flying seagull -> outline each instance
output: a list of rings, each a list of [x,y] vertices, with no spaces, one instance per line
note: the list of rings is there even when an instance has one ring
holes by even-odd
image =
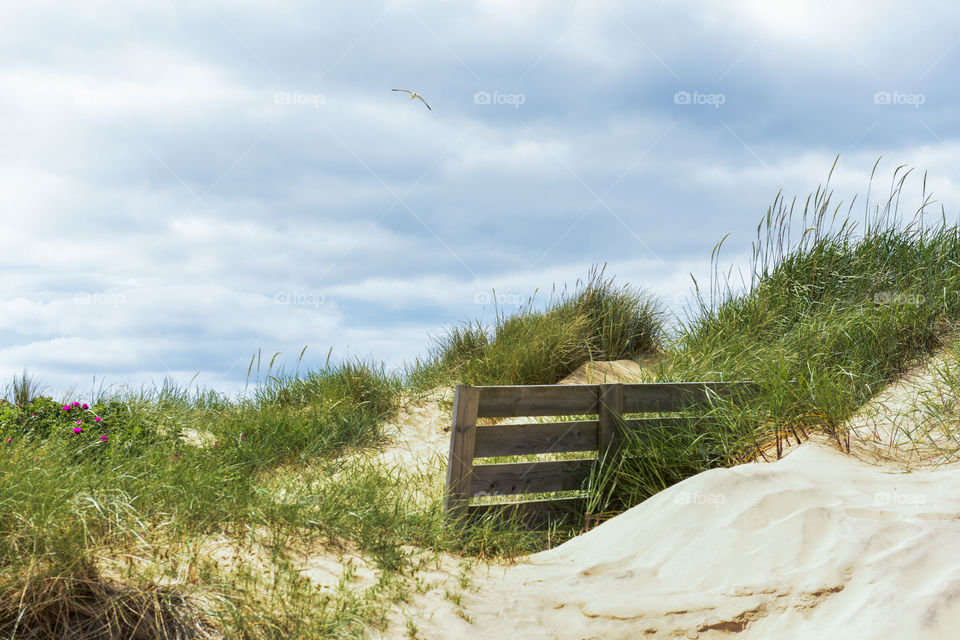
[[[424,99],[424,98],[417,93],[406,89],[392,89],[392,91],[399,92],[405,92],[410,94],[410,99],[420,99],[424,103],[428,110],[432,110],[428,103]]]

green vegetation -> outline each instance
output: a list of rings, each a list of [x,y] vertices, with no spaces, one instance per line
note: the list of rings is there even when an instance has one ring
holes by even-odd
[[[659,350],[664,337],[664,312],[659,301],[634,288],[615,286],[613,279],[605,277],[602,269],[593,268],[584,281],[578,281],[574,293],[562,292],[542,310],[534,307],[533,300],[509,317],[498,313],[493,328],[487,328],[476,322],[454,327],[437,341],[430,358],[425,362],[417,362],[408,377],[412,388],[431,388],[437,384],[449,384],[453,380],[465,384],[491,385],[504,384],[555,384],[585,362],[592,360],[613,360],[637,357]]]
[[[851,218],[853,203],[839,219],[841,204],[832,205],[829,183],[807,199],[801,212],[777,197],[759,226],[753,247],[750,280],[744,291],[735,294],[727,282],[721,284],[717,262],[708,296],[698,290],[698,310],[692,320],[681,324],[665,358],[651,372],[657,379],[675,381],[718,380],[755,380],[763,385],[758,399],[739,407],[718,403],[701,428],[644,433],[633,438],[627,454],[617,459],[598,484],[607,498],[597,506],[634,504],[686,477],[711,468],[731,465],[751,458],[777,434],[789,433],[802,438],[813,429],[828,434],[841,446],[849,445],[842,424],[854,411],[907,368],[945,343],[960,319],[960,229],[941,214],[936,224],[927,223],[929,205],[924,176],[923,201],[913,217],[904,221],[896,210],[907,174],[897,169],[886,205],[867,212],[861,225]]]
[[[191,395],[168,386],[104,398],[91,405],[36,397],[24,407],[0,402],[0,621],[0,636],[18,638],[297,638],[356,637],[385,624],[386,608],[413,595],[418,570],[450,550],[475,555],[522,553],[536,548],[533,534],[520,531],[494,536],[488,526],[463,535],[445,525],[441,505],[444,468],[436,464],[414,474],[371,462],[365,454],[382,442],[381,426],[396,410],[401,379],[376,367],[358,362],[332,365],[301,376],[270,376],[249,401],[232,401],[210,393]],[[336,585],[321,590],[302,574],[301,558],[316,554],[334,557],[355,553],[371,566],[377,577],[364,583],[348,570]],[[217,561],[210,550],[222,546],[241,556],[238,562]]]
[[[439,338],[428,358],[397,374],[371,362],[348,362],[290,375],[269,372],[248,399],[231,399],[209,391],[192,393],[166,383],[161,388],[82,399],[45,397],[27,371],[10,385],[0,411],[0,636],[7,638],[349,638],[383,628],[399,605],[432,588],[457,607],[469,582],[468,565],[454,584],[432,585],[421,576],[436,563],[518,555],[543,548],[578,532],[581,522],[547,532],[530,532],[511,522],[460,528],[445,523],[442,511],[443,461],[401,470],[374,456],[385,443],[385,424],[397,416],[405,397],[423,397],[435,387],[456,384],[554,384],[584,362],[664,354],[648,371],[650,380],[679,381],[752,379],[762,383],[759,398],[739,406],[718,402],[706,417],[683,428],[652,429],[631,437],[622,456],[605,463],[592,482],[595,512],[622,510],[695,473],[748,459],[779,433],[825,432],[844,445],[843,420],[886,384],[947,340],[960,314],[960,230],[954,225],[925,223],[926,195],[916,216],[904,223],[895,210],[905,177],[897,171],[887,203],[856,225],[823,188],[807,200],[801,212],[777,198],[757,230],[749,281],[740,291],[716,277],[687,320],[668,327],[660,302],[595,270],[570,293],[557,294],[541,309],[531,302],[514,315],[497,314],[493,326],[461,324]],[[956,423],[957,358],[948,361],[944,395],[931,401],[930,414]],[[341,559],[342,573],[326,585],[310,579],[304,557]],[[415,636],[416,619],[393,619]]]

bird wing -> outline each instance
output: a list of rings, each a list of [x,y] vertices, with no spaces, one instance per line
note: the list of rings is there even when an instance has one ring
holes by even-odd
[[[421,96],[418,94],[416,94],[416,97],[420,99],[425,105],[428,109],[432,111],[432,109],[422,96]]]
[[[399,92],[405,92],[410,94],[414,93],[412,91],[404,89],[392,89],[392,91]]]

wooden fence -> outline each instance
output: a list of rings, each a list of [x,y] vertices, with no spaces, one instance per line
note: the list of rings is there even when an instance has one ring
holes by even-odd
[[[656,383],[511,386],[460,386],[456,388],[447,479],[445,508],[448,512],[473,517],[504,509],[513,509],[531,523],[542,523],[571,511],[585,512],[586,498],[582,497],[470,505],[473,497],[581,490],[599,458],[616,454],[626,430],[641,430],[652,422],[680,424],[684,419],[664,417],[624,419],[623,414],[685,411],[708,404],[714,398],[750,396],[756,392],[756,382],[700,382],[696,383]],[[476,458],[595,451],[596,458],[474,465]],[[519,424],[477,425],[478,418],[541,417],[573,416],[597,415],[595,420]]]

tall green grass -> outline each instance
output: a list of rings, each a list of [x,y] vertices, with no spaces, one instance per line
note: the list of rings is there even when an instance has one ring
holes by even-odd
[[[41,390],[38,381],[24,369],[20,376],[14,378],[9,387],[9,394],[17,407],[25,407],[31,403],[35,398],[39,396]]]
[[[165,383],[160,389],[125,391],[99,398],[89,411],[107,415],[109,441],[72,432],[73,422],[55,413],[70,400],[34,399],[55,410],[48,431],[21,431],[9,442],[0,442],[0,637],[93,639],[148,638],[356,638],[382,627],[391,604],[413,597],[419,569],[445,551],[512,554],[536,549],[534,538],[527,532],[493,532],[488,526],[464,533],[450,528],[442,511],[443,468],[434,464],[417,473],[369,461],[365,453],[381,442],[381,424],[393,414],[400,388],[395,376],[361,362],[329,363],[315,372],[270,375],[251,397],[228,401],[210,393],[192,394]],[[320,590],[303,576],[298,560],[304,554],[335,553],[355,549],[377,572],[377,582],[368,586],[345,577],[335,591]],[[204,555],[203,540],[226,538],[239,550],[259,549],[267,566],[220,565]],[[180,436],[190,429],[208,434],[206,447],[189,444]],[[16,407],[0,411],[0,426],[20,425]]]
[[[573,292],[562,291],[543,309],[537,309],[532,299],[514,314],[502,315],[498,312],[493,326],[488,328],[476,322],[455,326],[437,340],[430,357],[424,362],[418,362],[408,374],[408,383],[415,388],[427,388],[456,381],[466,384],[488,385],[505,384],[554,384],[589,360],[612,360],[638,357],[658,350],[664,337],[663,324],[665,313],[661,301],[639,289],[616,285],[613,278],[605,277],[603,269],[594,267],[584,280],[577,282]]]
[[[912,215],[904,217],[898,211],[901,192],[909,173],[897,168],[886,203],[867,209],[862,220],[852,218],[853,202],[841,216],[842,203],[834,204],[829,182],[806,199],[802,211],[777,196],[759,225],[752,249],[749,283],[740,291],[722,277],[715,248],[713,278],[708,293],[698,288],[696,310],[680,327],[668,348],[670,355],[655,366],[657,378],[670,381],[753,380],[761,384],[760,396],[740,406],[718,404],[708,419],[709,427],[637,434],[625,454],[611,463],[602,483],[608,494],[607,504],[633,505],[679,480],[702,471],[747,460],[779,433],[805,434],[815,429],[833,437],[841,448],[849,445],[842,424],[855,410],[914,363],[942,345],[960,320],[960,228],[942,213],[935,222],[928,220],[931,205],[924,176],[922,201]]]

